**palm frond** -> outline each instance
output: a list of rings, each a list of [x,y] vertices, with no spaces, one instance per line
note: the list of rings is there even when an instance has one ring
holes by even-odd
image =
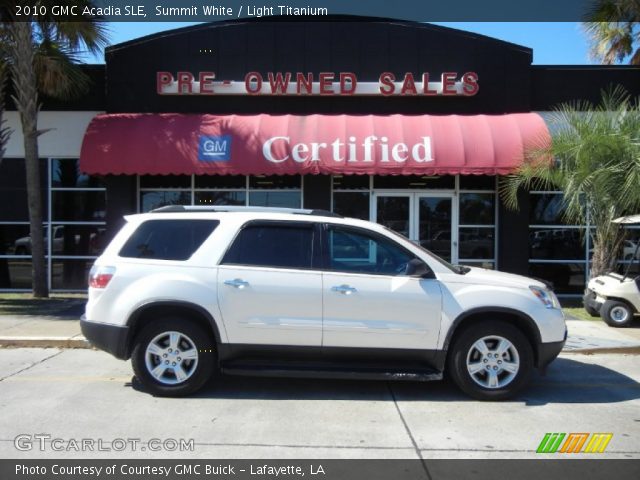
[[[37,73],[38,85],[40,91],[45,95],[56,98],[70,98],[86,92],[89,86],[89,80],[79,67],[72,52],[62,48],[54,42],[46,41],[39,45],[35,53],[34,62],[34,68]]]
[[[583,28],[590,41],[590,56],[594,59],[609,64],[620,63],[626,60],[631,64],[640,64],[640,55],[638,45],[640,41],[640,0],[595,0],[587,5],[584,19]]]
[[[53,34],[49,37],[58,44],[71,51],[82,53],[86,51],[93,54],[100,52],[108,43],[108,28],[107,23],[96,17],[81,17],[79,22],[77,17],[72,21],[62,21],[58,18],[50,16],[38,17],[38,25],[40,29],[45,29],[53,27]],[[55,5],[76,6],[78,11],[83,11],[85,7],[92,7],[97,5],[93,0],[40,0],[41,4],[47,6],[47,11],[51,12],[51,7]]]
[[[594,257],[594,268],[598,271],[615,260],[616,247],[619,243],[619,230],[611,226],[610,221],[619,216],[640,211],[640,100],[632,97],[621,87],[611,86],[603,91],[601,100],[596,106],[580,101],[561,105],[553,111],[549,118],[549,126],[552,136],[551,152],[554,162],[536,161],[535,156],[526,158],[525,163],[515,172],[501,181],[500,194],[509,208],[516,206],[519,189],[548,189],[548,185],[562,192],[565,219],[572,224],[585,224],[587,217],[596,230],[595,248],[599,252]],[[607,252],[599,250],[607,248],[612,251]]]
[[[626,22],[615,22],[591,22],[587,24],[585,28],[590,39],[590,56],[594,59],[602,62],[606,64],[614,64],[622,61],[633,52],[633,24]]]

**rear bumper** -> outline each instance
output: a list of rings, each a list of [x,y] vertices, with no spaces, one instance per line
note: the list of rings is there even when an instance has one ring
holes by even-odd
[[[94,346],[111,354],[119,359],[126,360],[128,357],[128,344],[129,328],[126,326],[118,326],[88,321],[83,315],[80,321],[81,331],[85,338]]]

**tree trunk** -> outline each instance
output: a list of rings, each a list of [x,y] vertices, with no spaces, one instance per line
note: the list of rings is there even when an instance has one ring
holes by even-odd
[[[48,283],[46,274],[42,208],[42,196],[40,178],[37,119],[39,110],[38,99],[37,81],[34,69],[34,49],[31,22],[16,22],[11,24],[14,42],[12,46],[13,52],[12,78],[15,92],[14,100],[20,114],[24,141],[27,192],[30,221],[32,261],[32,284],[34,297],[48,297]]]
[[[0,62],[0,167],[6,150],[6,145],[9,139],[11,132],[9,128],[5,125],[6,121],[4,117],[5,107],[5,100],[8,71],[6,64]],[[8,259],[4,258],[0,258],[0,288],[11,288],[11,283]],[[3,233],[0,230],[0,254],[4,255],[8,254],[3,247],[5,240]]]
[[[12,131],[5,125],[6,121],[4,117],[6,88],[8,77],[8,66],[0,60],[0,165],[1,165],[9,138]]]
[[[610,223],[604,228],[598,228],[595,235],[593,249],[592,263],[590,273],[590,279],[616,270],[617,262],[624,238],[624,234],[618,226]]]

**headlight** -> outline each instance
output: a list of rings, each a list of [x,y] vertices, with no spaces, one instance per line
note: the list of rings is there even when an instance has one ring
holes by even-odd
[[[545,307],[550,309],[553,308],[559,309],[560,307],[559,300],[553,292],[549,290],[534,286],[529,287],[532,292],[545,306]]]

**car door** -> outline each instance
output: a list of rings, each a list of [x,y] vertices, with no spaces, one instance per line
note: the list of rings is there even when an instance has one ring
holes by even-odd
[[[322,337],[322,279],[320,270],[314,270],[314,257],[317,252],[313,223],[307,222],[252,221],[242,227],[221,261],[218,270],[218,302],[229,341],[233,344],[260,344],[267,345],[320,346]]]
[[[341,347],[407,349],[436,349],[439,334],[441,314],[441,290],[439,281],[434,278],[418,278],[405,275],[406,264],[416,256],[390,238],[369,230],[347,226],[328,224],[323,239],[323,302],[324,310],[323,347]]]

